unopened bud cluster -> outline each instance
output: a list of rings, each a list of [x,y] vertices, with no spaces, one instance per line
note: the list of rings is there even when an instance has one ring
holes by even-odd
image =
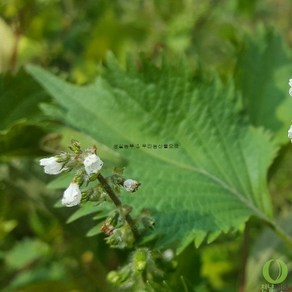
[[[107,276],[108,281],[114,285],[118,289],[128,291],[148,291],[146,288],[147,284],[150,284],[157,288],[155,291],[166,291],[163,286],[163,280],[165,277],[165,272],[170,272],[175,270],[177,266],[177,263],[174,259],[174,254],[172,250],[167,250],[162,253],[157,251],[146,248],[139,248],[133,252],[127,265],[124,266],[118,270],[109,272]]]

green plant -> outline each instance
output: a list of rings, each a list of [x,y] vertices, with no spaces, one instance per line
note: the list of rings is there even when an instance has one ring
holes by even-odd
[[[222,233],[241,231],[250,217],[256,217],[269,226],[288,244],[292,244],[291,237],[282,230],[275,221],[266,181],[268,169],[275,157],[279,145],[266,130],[253,126],[242,114],[242,107],[238,102],[238,96],[230,82],[223,84],[217,76],[192,79],[192,73],[183,59],[175,65],[163,58],[160,66],[151,64],[148,60],[140,59],[138,67],[133,61],[128,64],[127,70],[122,70],[113,57],[109,56],[106,69],[93,85],[79,87],[67,83],[38,67],[30,66],[28,70],[54,98],[63,112],[62,118],[67,124],[88,134],[101,143],[118,149],[123,144],[123,151],[129,161],[128,171],[136,177],[141,178],[142,186],[138,196],[124,197],[125,202],[131,205],[139,213],[144,207],[149,209],[156,222],[154,229],[145,241],[152,239],[151,247],[159,250],[175,246],[178,255],[193,241],[198,248],[204,241],[211,243]],[[119,276],[117,282],[121,282],[124,276]],[[115,275],[111,274],[110,279],[115,279]],[[137,145],[131,148],[124,145]],[[53,113],[46,107],[42,107],[49,112]],[[149,283],[144,277],[144,284]],[[144,257],[148,259],[146,251]]]
[[[287,79],[291,77],[292,68],[289,0],[252,1],[232,0],[189,0],[175,1],[157,0],[117,1],[91,0],[83,2],[75,0],[3,0],[0,5],[0,34],[5,41],[0,43],[0,275],[0,291],[68,291],[105,292],[121,290],[140,291],[191,291],[202,292],[267,291],[272,285],[268,275],[275,279],[283,270],[276,265],[282,261],[288,270],[286,281],[272,288],[286,292],[292,287],[291,266],[291,175],[292,151],[286,135],[291,118],[292,99],[288,93]],[[112,201],[94,173],[90,182],[83,162],[87,158],[101,168],[99,172],[105,180],[118,207]],[[134,177],[141,184],[136,192],[126,192],[122,182],[128,177]],[[79,159],[73,159],[77,154],[67,149],[73,138],[77,139],[82,147]],[[126,219],[129,214],[139,234],[136,240]],[[49,176],[42,172],[38,162],[41,157],[51,157],[41,161],[46,171],[60,174]],[[22,67],[32,62],[42,67],[28,66],[25,73]],[[272,268],[269,273],[262,271],[265,265]],[[69,160],[66,171],[59,172]],[[63,204],[60,195],[66,189]],[[125,186],[131,190],[133,181]],[[115,55],[106,56],[109,50]],[[117,237],[112,237],[115,228]],[[292,137],[290,126],[288,136]]]

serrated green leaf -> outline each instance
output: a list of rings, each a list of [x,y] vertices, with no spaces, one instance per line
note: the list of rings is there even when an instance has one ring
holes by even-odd
[[[287,137],[287,132],[290,125],[291,117],[292,100],[288,93],[288,80],[292,74],[291,55],[287,46],[282,37],[277,33],[270,29],[268,30],[263,27],[258,27],[257,31],[250,36],[246,36],[245,41],[240,52],[235,72],[237,89],[242,93],[244,108],[248,114],[253,125],[265,127],[273,132],[278,143],[284,143],[290,141]]]
[[[207,243],[211,243],[212,242],[219,237],[219,236],[221,232],[219,231],[215,231],[217,232],[210,233],[208,236]]]
[[[203,232],[199,233],[196,233],[196,235],[194,235],[195,239],[195,247],[198,248],[202,243],[205,237],[205,233]]]
[[[178,148],[164,149],[152,149],[144,148],[120,151],[130,162],[125,174],[143,183],[137,193],[123,196],[123,200],[136,208],[149,208],[155,217],[155,233],[161,236],[157,246],[163,247],[177,241],[179,250],[186,246],[186,242],[196,240],[197,245],[209,234],[216,234],[239,228],[253,215],[271,223],[272,210],[266,184],[266,174],[275,154],[275,146],[271,143],[269,135],[261,129],[256,129],[240,120],[231,100],[236,96],[231,86],[223,86],[217,78],[209,82],[192,80],[192,75],[184,61],[172,66],[164,60],[161,69],[142,59],[138,70],[133,65],[127,73],[119,67],[111,56],[108,61],[108,67],[103,76],[90,86],[78,87],[67,83],[40,68],[31,66],[27,69],[54,98],[65,111],[64,119],[65,123],[82,131],[109,146],[116,144],[178,144]]]

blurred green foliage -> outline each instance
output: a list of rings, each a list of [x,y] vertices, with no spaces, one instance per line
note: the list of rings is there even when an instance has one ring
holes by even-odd
[[[194,79],[208,79],[215,71],[226,84],[235,76],[235,89],[241,94],[244,111],[254,125],[266,127],[276,134],[275,139],[280,148],[279,156],[270,170],[269,183],[276,215],[288,231],[292,200],[290,175],[292,158],[291,151],[283,137],[291,119],[291,101],[286,98],[288,91],[287,79],[292,75],[291,48],[292,43],[291,22],[292,5],[290,0],[204,0],[132,0],[86,0],[1,0],[0,5],[0,131],[0,290],[6,291],[113,291],[106,280],[106,273],[125,263],[127,252],[109,250],[100,236],[88,237],[83,236],[94,226],[89,208],[88,215],[75,221],[72,210],[53,207],[63,191],[48,189],[49,178],[42,173],[35,158],[63,149],[71,137],[78,138],[87,145],[93,141],[83,133],[74,132],[61,124],[62,113],[39,85],[21,69],[27,63],[37,63],[70,82],[81,84],[91,83],[101,73],[107,52],[112,51],[121,64],[125,64],[128,54],[135,57],[142,52],[158,64],[161,50],[170,58],[176,58],[184,53],[189,67],[198,69]],[[236,291],[246,283],[247,291],[256,291],[264,281],[260,271],[262,262],[272,257],[282,257],[291,266],[292,257],[291,250],[281,243],[275,234],[267,230],[255,220],[251,220],[249,230],[249,241],[240,232],[229,235],[221,235],[214,243],[198,249],[190,246],[177,257],[178,268],[168,275],[167,281],[175,291]],[[119,165],[124,160],[110,149],[103,146],[102,150],[111,165]],[[256,98],[263,95],[269,102]],[[292,286],[291,276],[286,284]]]

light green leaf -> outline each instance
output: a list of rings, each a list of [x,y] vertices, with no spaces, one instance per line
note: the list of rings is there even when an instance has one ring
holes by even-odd
[[[1,57],[0,62],[0,73],[8,71],[11,66],[11,59],[13,54],[15,43],[15,39],[16,37],[12,30],[1,17],[0,20],[0,34],[2,39],[5,39],[5,43],[4,41],[1,42],[0,47],[0,53]]]
[[[6,237],[5,236],[11,232],[17,225],[17,221],[15,220],[6,220],[8,221],[1,220],[0,223],[0,240],[4,240],[2,239]]]
[[[88,215],[94,213],[96,213],[102,210],[102,209],[101,205],[97,205],[97,203],[95,202],[87,202],[83,204],[81,208],[80,208],[75,212],[68,218],[67,223],[70,223],[80,218]]]
[[[240,261],[234,261],[235,257],[238,255],[239,249],[239,242],[233,241],[234,242],[215,243],[212,245],[203,248],[201,255],[202,266],[201,269],[201,275],[209,280],[210,286],[218,291],[228,291],[228,287],[230,290],[230,283],[227,282],[226,279],[231,272],[238,269],[240,265]]]
[[[50,182],[47,186],[50,189],[65,189],[69,185],[72,180],[72,174],[67,172],[66,172],[64,173],[63,173],[58,177]]]
[[[266,174],[275,154],[275,148],[268,134],[245,123],[239,119],[232,100],[236,96],[231,86],[223,86],[217,78],[211,81],[194,80],[183,60],[175,65],[170,65],[164,60],[160,69],[146,61],[141,60],[138,69],[131,63],[127,72],[121,69],[111,56],[103,77],[98,79],[93,85],[79,87],[69,84],[38,67],[31,66],[27,69],[53,97],[64,111],[64,122],[88,134],[110,148],[115,144],[177,144],[178,148],[156,149],[141,148],[119,150],[130,162],[124,174],[143,183],[138,193],[123,195],[123,200],[137,208],[149,208],[155,217],[156,223],[154,232],[160,236],[158,247],[167,246],[176,242],[180,251],[188,244],[194,240],[198,246],[208,235],[211,242],[221,232],[227,232],[231,229],[240,230],[250,216],[256,216],[271,223],[272,210],[266,184]]]
[[[49,251],[49,246],[43,242],[37,240],[25,239],[24,239],[13,247],[13,248],[6,253],[5,257],[5,261],[8,266],[12,269],[19,269],[25,266],[30,264],[35,261],[47,255]]]
[[[102,233],[101,228],[101,227],[103,223],[100,223],[98,224],[89,230],[86,234],[87,237],[91,237],[99,234]]]

